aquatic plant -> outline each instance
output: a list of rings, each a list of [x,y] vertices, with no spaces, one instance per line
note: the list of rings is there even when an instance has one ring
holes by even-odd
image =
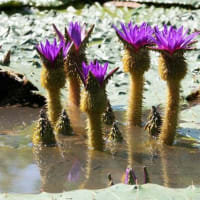
[[[125,174],[125,184],[134,185],[136,184],[137,186],[137,178],[133,169],[131,168],[127,168]]]
[[[105,112],[104,112],[102,117],[103,121],[106,125],[112,125],[115,121],[115,116],[109,101],[108,102],[107,107]]]
[[[34,132],[32,137],[32,141],[34,145],[39,145],[41,144],[47,146],[51,146],[56,144],[56,141],[55,136],[53,132],[53,130],[49,121],[46,115],[46,113],[45,109],[41,109],[38,122],[36,128],[35,127]]]
[[[176,130],[178,118],[179,106],[179,100],[180,96],[179,95],[180,83],[186,74],[187,70],[187,64],[184,55],[185,51],[193,49],[191,45],[196,41],[192,40],[200,33],[193,33],[189,35],[187,31],[183,32],[183,26],[178,29],[173,28],[172,26],[168,28],[165,24],[161,32],[157,26],[155,28],[155,34],[156,40],[155,38],[156,47],[151,47],[151,49],[155,50],[160,52],[159,63],[159,73],[162,79],[166,81],[168,89],[167,100],[167,104],[165,108],[165,113],[163,121],[163,124],[161,128],[160,141],[168,145],[172,145],[176,134]]]
[[[150,136],[157,138],[159,137],[157,136],[159,136],[162,123],[162,120],[160,114],[155,106],[152,106],[151,112],[150,113],[147,119],[147,121],[144,127],[144,130],[147,130]]]
[[[144,83],[144,74],[150,67],[150,60],[148,48],[145,48],[149,45],[151,45],[154,43],[154,39],[152,35],[154,30],[145,22],[139,26],[134,24],[134,27],[131,21],[126,28],[125,24],[121,23],[121,27],[122,31],[121,31],[115,26],[113,26],[120,41],[124,44],[125,52],[123,56],[123,63],[124,71],[130,73],[131,80],[130,95],[128,113],[127,112],[129,122],[134,125],[141,126],[142,106],[143,91]]]
[[[55,128],[55,133],[58,135],[68,135],[68,136],[73,134],[73,131],[71,126],[70,121],[68,117],[67,113],[65,109],[64,108],[59,118]]]
[[[117,125],[117,122],[113,122],[113,123],[110,133],[108,135],[108,140],[112,142],[117,143],[124,141],[123,140],[122,134]]]
[[[136,185],[138,184],[138,180],[133,169],[131,168],[127,168],[125,174],[125,179],[124,183],[127,184],[132,185]],[[144,184],[150,183],[150,178],[148,173],[147,168],[146,166],[143,167],[144,173]]]
[[[80,81],[79,76],[77,73],[76,67],[78,67],[80,71],[82,70],[81,66],[83,61],[85,62],[87,61],[85,53],[86,45],[87,47],[88,40],[93,30],[94,26],[94,25],[91,26],[88,32],[87,33],[84,26],[81,27],[80,23],[76,22],[70,22],[68,29],[66,27],[65,30],[65,36],[59,31],[55,25],[53,25],[54,29],[60,40],[60,41],[71,42],[73,43],[73,45],[69,52],[68,56],[66,57],[65,64],[65,71],[66,75],[69,85],[69,102],[77,106],[79,106],[80,102]]]
[[[88,143],[91,148],[102,151],[103,149],[104,143],[103,145],[102,129],[101,124],[102,114],[105,110],[108,102],[106,93],[105,88],[108,81],[114,73],[115,72],[116,72],[118,68],[116,68],[110,72],[106,77],[106,75],[108,64],[108,63],[101,65],[98,61],[94,61],[87,65],[83,62],[81,71],[79,71],[80,79],[82,80],[84,87],[84,91],[81,97],[81,101],[80,106],[81,110],[87,113],[88,117],[88,137],[89,141]]]
[[[65,83],[64,62],[64,58],[65,58],[67,54],[69,49],[70,43],[66,43],[62,41],[58,45],[55,38],[54,41],[51,45],[47,39],[45,46],[41,43],[35,47],[40,56],[41,60],[43,64],[41,75],[41,83],[43,87],[47,90],[47,97],[48,117],[53,127],[54,126],[55,126],[58,119],[61,113],[62,109],[62,107],[60,99],[60,89],[64,87]]]

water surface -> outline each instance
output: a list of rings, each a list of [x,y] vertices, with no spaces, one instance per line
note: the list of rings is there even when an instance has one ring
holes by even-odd
[[[132,166],[141,185],[143,182],[143,167],[147,166],[151,181],[153,183],[164,185],[170,187],[185,187],[192,184],[200,184],[200,178],[199,168],[200,164],[200,150],[194,147],[194,142],[180,137],[177,138],[175,147],[162,147],[155,141],[149,141],[148,133],[139,128],[132,127],[128,127],[124,119],[124,111],[115,111],[116,117],[125,141],[120,144],[114,144],[107,142],[107,147],[105,152],[96,152],[88,150],[87,146],[86,129],[86,124],[85,120],[86,116],[82,115],[78,117],[78,111],[74,112],[70,116],[76,136],[64,137],[60,137],[58,147],[32,147],[31,138],[35,125],[35,121],[38,117],[39,109],[12,107],[10,108],[0,108],[0,156],[1,160],[0,165],[0,192],[37,193],[42,191],[51,192],[59,192],[83,188],[95,189],[100,188],[107,187],[108,183],[107,174],[111,173],[114,183],[118,183],[124,181],[124,173],[127,166]],[[107,134],[110,130],[110,126],[104,126],[104,133]]]

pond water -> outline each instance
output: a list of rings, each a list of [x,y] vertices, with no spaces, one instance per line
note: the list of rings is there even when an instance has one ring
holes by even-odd
[[[138,178],[139,184],[143,184],[143,167],[147,166],[150,178],[152,183],[158,184],[170,187],[185,187],[192,184],[200,184],[200,175],[199,171],[200,161],[200,149],[194,147],[194,144],[189,140],[179,137],[177,138],[175,146],[171,147],[161,147],[154,141],[149,141],[148,133],[139,128],[131,127],[128,128],[124,120],[125,111],[115,111],[116,118],[124,138],[124,142],[115,145],[107,142],[107,150],[104,152],[96,152],[88,150],[86,143],[85,116],[77,117],[77,111],[71,117],[75,135],[69,137],[59,138],[59,145],[56,147],[32,147],[31,138],[40,109],[13,107],[9,108],[0,108],[0,192],[34,193],[38,193],[42,191],[51,192],[59,192],[83,188],[95,189],[100,188],[107,187],[108,183],[107,174],[111,173],[114,183],[124,182],[125,170],[127,166],[132,166]],[[111,127],[105,126],[103,132],[108,133]]]

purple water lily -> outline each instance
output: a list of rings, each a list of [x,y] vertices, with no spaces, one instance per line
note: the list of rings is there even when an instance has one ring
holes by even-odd
[[[66,31],[67,35],[69,36],[71,41],[74,43],[76,50],[78,50],[81,44],[81,43],[84,39],[86,35],[85,26],[81,27],[80,23],[76,22],[70,22],[69,27]],[[60,40],[61,41],[65,41],[65,37],[64,36],[57,28],[53,23],[53,26]]]
[[[99,82],[101,86],[103,82],[107,71],[108,64],[107,61],[104,65],[100,65],[98,62],[98,61],[94,62],[95,63],[91,62],[90,65],[87,65],[83,62],[82,66],[84,78],[84,80],[87,80],[88,74],[90,70],[94,76],[95,76],[98,81],[99,81]]]
[[[84,61],[82,64],[82,72],[79,71],[79,74],[82,81],[85,86],[87,85],[87,79],[89,74],[89,70],[98,81],[101,87],[103,85],[104,81],[105,81],[110,77],[112,76],[114,72],[118,70],[118,68],[116,68],[113,70],[107,75],[106,74],[108,66],[108,65],[107,61],[104,65],[102,65],[97,61],[93,61],[95,62],[91,62],[88,66]],[[79,70],[78,67],[77,70]]]
[[[74,43],[77,50],[80,46],[80,45],[84,38],[86,34],[85,27],[86,26],[81,27],[80,24],[81,23],[75,22],[76,23],[71,22],[68,29],[68,33],[71,38],[71,39]]]
[[[124,41],[132,45],[137,52],[141,47],[147,46],[145,45],[150,45],[154,44],[153,30],[146,22],[142,23],[141,26],[135,25],[133,26],[132,22],[129,22],[127,28],[126,25],[123,23],[121,23],[120,22],[122,31],[120,31],[117,27],[113,25],[113,27],[116,31],[117,34],[123,42]]]
[[[188,31],[187,29],[184,33],[183,28],[183,26],[182,26],[178,29],[173,28],[172,26],[168,28],[167,25],[164,25],[164,28],[161,32],[157,26],[154,28],[155,32],[156,39],[155,42],[157,46],[156,48],[152,47],[152,49],[158,50],[162,50],[166,51],[172,55],[174,53],[178,50],[188,50],[192,49],[191,45],[196,41],[193,41],[194,37],[195,37],[200,33],[198,32],[193,33],[189,35],[188,36]]]
[[[64,41],[60,41],[60,44],[57,44],[57,42],[55,38],[52,44],[47,40],[46,39],[46,43],[44,46],[42,42],[36,46],[36,48],[39,54],[43,56],[50,64],[51,62],[51,66],[54,67],[58,57],[59,57],[60,52],[62,51],[62,55],[63,59],[65,58],[68,52],[70,45],[70,43],[66,44]]]

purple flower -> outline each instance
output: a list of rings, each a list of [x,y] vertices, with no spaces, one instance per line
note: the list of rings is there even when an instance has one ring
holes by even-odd
[[[117,35],[124,41],[132,45],[136,51],[145,46],[154,44],[154,38],[152,35],[154,31],[153,30],[146,22],[142,23],[141,26],[135,25],[133,26],[132,22],[129,22],[127,28],[122,22],[121,24],[120,22],[122,31],[120,31],[117,27],[113,25],[113,27],[116,31]]]
[[[58,30],[55,24],[53,24],[53,27],[55,31],[58,36],[59,40],[65,42],[65,38],[63,34]]]
[[[86,86],[87,84],[87,79],[89,74],[89,70],[98,81],[101,87],[103,85],[104,81],[105,81],[110,77],[112,76],[114,72],[118,70],[118,68],[116,68],[113,70],[106,76],[107,68],[108,68],[108,64],[107,61],[104,65],[100,65],[98,61],[93,61],[95,62],[91,62],[88,66],[84,61],[82,64],[82,72],[78,71],[80,76],[81,80],[82,80],[84,85]],[[78,68],[76,69],[78,70]]]
[[[69,27],[70,28],[66,29],[66,33],[70,40],[74,43],[76,51],[77,50],[78,50],[81,44],[85,38],[86,35],[85,26],[81,27],[80,24],[81,23],[75,22],[70,22]],[[57,28],[53,23],[53,27],[56,32],[56,33],[58,36],[60,41],[65,41],[65,37],[64,36]]]
[[[85,26],[84,25],[81,29],[80,23],[77,22],[73,23],[75,22],[70,22],[70,24],[68,30],[68,34],[73,42],[75,46],[76,50],[78,50],[86,34],[85,30]]]
[[[196,36],[200,33],[198,32],[193,33],[189,35],[188,36],[188,31],[187,29],[184,33],[183,28],[183,26],[182,26],[178,29],[173,28],[172,26],[168,28],[166,27],[168,26],[164,25],[164,28],[161,32],[157,26],[154,28],[155,32],[156,39],[155,42],[157,46],[156,48],[152,47],[152,49],[158,50],[162,50],[166,51],[172,55],[172,54],[178,50],[185,50],[192,49],[191,45],[196,41],[192,41],[194,38]]]
[[[62,46],[63,50],[63,57],[65,58],[67,55],[69,51],[71,44],[69,41],[67,44],[63,41],[61,41],[60,44]]]
[[[80,176],[81,169],[81,165],[80,161],[76,160],[76,162],[75,160],[69,172],[67,177],[68,181],[73,182],[75,182],[79,180]]]
[[[125,184],[133,184],[131,185],[136,184],[137,184],[137,178],[132,168],[127,168],[125,174]]]
[[[97,60],[96,62],[93,63],[92,61],[89,65],[86,65],[83,61],[82,67],[84,78],[86,81],[89,73],[90,70],[94,76],[95,76],[98,81],[99,81],[99,82],[101,86],[103,82],[107,71],[108,64],[107,61],[104,65],[104,66],[99,64]]]
[[[50,64],[51,62],[51,66],[54,67],[58,57],[59,57],[60,52],[62,51],[62,56],[64,61],[64,56],[65,58],[67,54],[69,49],[70,43],[69,43],[66,45],[64,41],[60,41],[60,44],[57,44],[57,42],[55,38],[54,41],[51,45],[50,43],[47,39],[46,42],[46,43],[44,46],[42,42],[38,45],[37,44],[36,48],[40,55],[42,55]]]

